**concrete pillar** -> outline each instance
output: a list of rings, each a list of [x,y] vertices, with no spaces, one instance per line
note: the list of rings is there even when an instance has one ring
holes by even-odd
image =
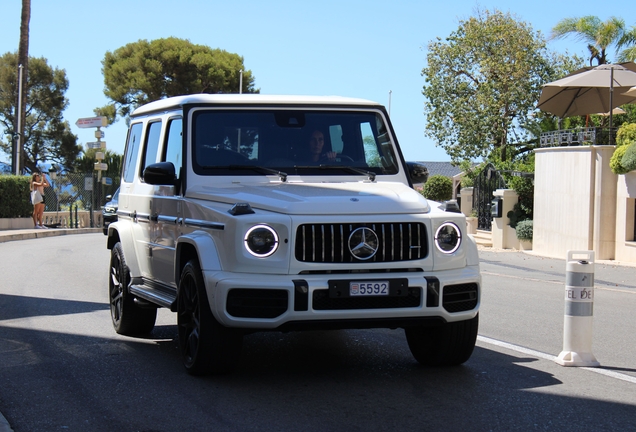
[[[473,205],[473,187],[467,187],[460,190],[461,202],[461,206],[460,210],[466,217],[470,217],[472,215]]]
[[[507,249],[519,249],[519,242],[516,237],[516,233],[514,229],[509,226],[510,220],[506,214],[513,209],[514,205],[518,202],[518,195],[513,189],[497,189],[493,194],[495,198],[500,198],[504,201],[502,203],[503,209],[501,218],[494,218],[492,224],[492,240],[494,248]]]
[[[617,197],[617,182],[618,176],[612,172],[610,167],[609,162],[615,150],[615,146],[594,146],[595,153],[594,174],[594,186],[593,235],[593,249],[596,254],[596,259],[609,260],[615,259],[616,239],[616,219]]]

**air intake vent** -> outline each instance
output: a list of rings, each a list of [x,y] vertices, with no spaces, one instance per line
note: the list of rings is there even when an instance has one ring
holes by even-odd
[[[286,312],[288,307],[288,294],[286,290],[263,289],[231,289],[228,294],[226,307],[227,311],[231,316],[245,318],[274,318],[279,316]]]
[[[472,310],[477,306],[478,298],[478,285],[474,283],[468,283],[470,284],[448,285],[443,288],[443,308],[451,313]]]

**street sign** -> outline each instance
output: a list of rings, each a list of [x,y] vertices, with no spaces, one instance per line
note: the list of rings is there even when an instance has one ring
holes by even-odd
[[[108,177],[102,177],[102,184],[105,185],[112,185],[113,181],[112,178]]]
[[[105,132],[101,130],[96,130],[95,133],[95,138],[100,139],[105,137]]]
[[[98,171],[106,171],[108,168],[108,164],[106,163],[95,162],[94,165],[94,169]]]
[[[106,147],[106,142],[104,141],[99,141],[95,142],[87,142],[86,145],[88,149],[105,149]]]
[[[82,118],[78,119],[75,123],[77,127],[82,128],[104,127],[107,126],[107,118],[103,116],[98,116],[100,117]]]

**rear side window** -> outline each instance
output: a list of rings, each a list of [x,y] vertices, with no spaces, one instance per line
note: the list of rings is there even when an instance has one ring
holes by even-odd
[[[147,128],[146,145],[144,153],[144,158],[141,167],[140,175],[143,175],[143,170],[149,165],[157,162],[157,158],[159,146],[162,123],[158,120],[157,122],[149,123]]]
[[[137,164],[142,137],[142,123],[137,123],[132,125],[131,124],[127,143],[123,171],[124,181],[130,183],[134,181],[135,168]]]
[[[178,177],[182,164],[182,118],[175,118],[170,120],[169,119],[167,131],[166,146],[164,161],[172,163],[175,167],[175,171]]]

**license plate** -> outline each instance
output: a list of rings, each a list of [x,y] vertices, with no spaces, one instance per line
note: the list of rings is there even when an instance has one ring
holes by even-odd
[[[350,282],[350,291],[349,289],[350,296],[389,296],[389,281],[366,281],[364,282]]]

